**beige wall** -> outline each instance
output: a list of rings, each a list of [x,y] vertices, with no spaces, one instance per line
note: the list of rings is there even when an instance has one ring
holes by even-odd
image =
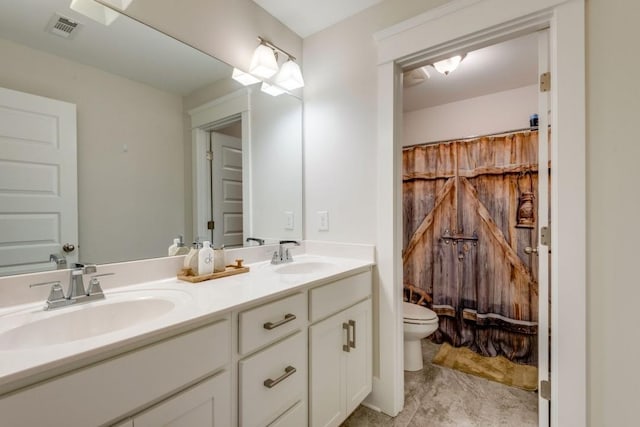
[[[233,66],[247,70],[250,62],[251,56],[258,44],[257,37],[261,35],[302,61],[302,39],[251,0],[189,0],[185,1],[165,0],[135,0],[127,10],[127,14],[140,18],[145,22],[202,50]]]
[[[640,111],[640,60],[636,54],[640,37],[640,3],[635,0],[587,0],[587,201],[588,305],[587,311],[588,341],[588,405],[591,426],[638,426],[638,385],[640,381],[640,345],[638,329],[638,301],[640,297],[640,280],[638,276],[638,245],[640,234],[637,224],[640,201],[638,186],[640,182],[638,127]]]
[[[304,40],[304,74],[306,85],[304,89],[305,111],[305,239],[368,243],[376,244],[376,201],[377,77],[377,48],[371,34],[447,1],[442,0],[387,0],[363,12],[309,37]],[[328,211],[330,231],[318,231],[318,211]]]
[[[182,98],[99,70],[0,39],[0,55],[3,64],[0,68],[0,86],[77,104],[79,244],[81,261],[99,263],[164,256],[173,237],[184,231]]]

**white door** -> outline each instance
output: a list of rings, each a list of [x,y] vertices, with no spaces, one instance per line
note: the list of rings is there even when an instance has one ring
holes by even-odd
[[[542,227],[549,227],[549,139],[549,91],[540,90],[538,102],[539,129],[538,150],[538,199],[537,226],[538,237],[537,241],[539,302],[538,325],[538,374],[539,378],[538,425],[542,427],[548,427],[550,422],[550,412],[549,401],[542,397],[542,384],[547,383],[550,377],[550,365],[549,330],[550,326],[549,309],[549,247],[541,244],[541,233]],[[548,29],[539,33],[538,65],[539,75],[549,72],[549,42]]]
[[[242,178],[242,140],[239,138],[215,132],[211,132],[211,150],[213,155],[212,164],[212,218],[214,222],[213,237],[213,244],[216,248],[222,245],[226,247],[243,247],[243,201]]]
[[[346,403],[344,387],[345,365],[343,361],[343,346],[346,345],[347,331],[343,328],[344,314],[341,312],[310,327],[309,331],[310,355],[309,366],[310,374],[309,378],[310,384],[309,394],[310,410],[310,427],[336,427],[346,418]]]
[[[76,131],[76,105],[16,91],[0,88],[0,275],[55,268],[49,261],[50,254],[60,254],[64,244],[73,245],[76,249],[65,254],[69,263],[78,261],[77,232]]]
[[[133,418],[133,427],[154,427],[158,426],[173,427],[223,427],[230,426],[230,376],[228,371],[224,371],[166,400]]]
[[[347,320],[350,330],[349,341],[350,351],[346,355],[346,398],[347,400],[346,413],[349,414],[354,411],[357,407],[372,390],[372,344],[371,321],[371,299],[367,299],[353,307],[346,312]]]

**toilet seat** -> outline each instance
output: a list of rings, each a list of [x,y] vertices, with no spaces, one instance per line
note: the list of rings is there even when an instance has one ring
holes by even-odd
[[[403,319],[404,323],[415,324],[422,324],[437,323],[438,319],[437,314],[431,310],[423,306],[406,302],[403,302]]]

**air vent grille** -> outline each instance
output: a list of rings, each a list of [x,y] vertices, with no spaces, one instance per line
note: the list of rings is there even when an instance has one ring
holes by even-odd
[[[54,14],[50,20],[47,26],[47,31],[53,34],[66,39],[70,39],[74,37],[80,27],[79,23],[72,20],[71,19],[58,14]]]

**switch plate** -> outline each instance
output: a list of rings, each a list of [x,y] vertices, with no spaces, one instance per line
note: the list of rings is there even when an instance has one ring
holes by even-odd
[[[318,230],[321,231],[327,231],[329,230],[329,226],[328,211],[318,211],[318,217],[319,223]]]
[[[284,211],[285,219],[285,230],[294,230],[294,213],[291,211]]]

